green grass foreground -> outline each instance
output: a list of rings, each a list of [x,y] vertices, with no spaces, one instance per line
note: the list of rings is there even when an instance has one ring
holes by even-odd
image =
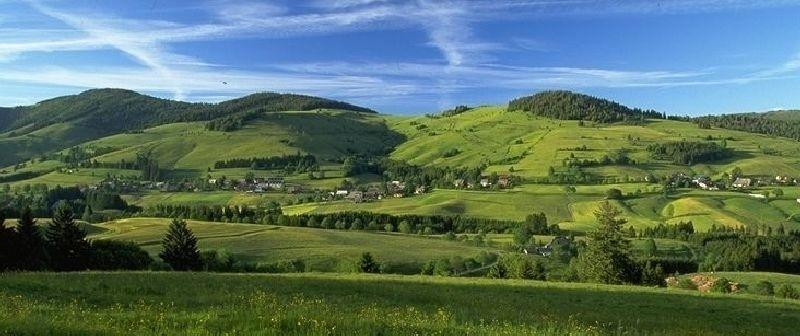
[[[84,335],[124,334],[133,335],[306,335],[362,335],[366,334],[439,335],[489,334],[524,335],[535,334],[554,335],[638,334],[657,335],[793,335],[800,321],[800,302],[747,295],[715,295],[684,291],[638,287],[413,276],[306,274],[296,275],[266,275],[182,273],[23,273],[0,275],[0,334],[20,335],[35,334]]]

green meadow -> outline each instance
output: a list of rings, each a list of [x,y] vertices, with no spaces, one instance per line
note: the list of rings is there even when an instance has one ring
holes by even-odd
[[[345,231],[308,228],[244,224],[235,224],[189,221],[189,228],[193,230],[199,240],[200,249],[225,250],[243,260],[258,263],[272,263],[291,260],[300,260],[304,262],[308,271],[334,271],[345,268],[356,262],[363,252],[371,252],[378,261],[388,263],[395,271],[403,273],[418,273],[420,264],[436,258],[448,258],[459,256],[464,258],[475,257],[481,253],[495,251],[491,248],[474,246],[465,242],[449,241],[435,237],[421,237],[409,235]],[[152,218],[129,218],[96,225],[98,234],[92,235],[89,239],[109,239],[134,241],[156,258],[161,248],[161,241],[167,230],[170,219]]]
[[[800,319],[800,302],[749,295],[702,294],[690,291],[637,287],[525,281],[417,276],[309,274],[279,275],[177,273],[145,273],[53,273],[0,274],[0,330],[13,335],[43,334],[78,335],[130,334],[143,335],[353,335],[357,334],[454,335],[609,335],[794,335]]]

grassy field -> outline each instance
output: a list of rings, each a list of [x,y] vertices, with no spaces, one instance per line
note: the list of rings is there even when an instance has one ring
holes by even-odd
[[[503,335],[603,335],[607,334],[688,335],[793,335],[800,320],[800,302],[747,295],[702,295],[696,292],[638,287],[414,276],[301,274],[297,275],[251,275],[156,273],[74,273],[68,274],[31,273],[27,274],[0,274],[0,331],[15,335],[38,334],[85,335],[118,334],[154,335],[352,335],[356,334],[447,335],[484,334]]]
[[[214,162],[226,159],[277,156],[284,154],[312,153],[325,165],[332,159],[339,159],[346,154],[379,152],[392,147],[402,139],[402,135],[389,129],[381,115],[363,114],[346,111],[323,110],[307,112],[267,112],[259,119],[250,122],[240,130],[230,132],[206,131],[204,122],[175,123],[158,126],[136,133],[117,134],[81,144],[87,146],[112,148],[116,151],[95,158],[100,162],[116,163],[123,159],[132,162],[137,153],[151,151],[162,168],[169,169],[175,178],[216,177],[227,176],[231,178],[242,178],[250,169],[231,169],[213,170]],[[342,181],[339,169],[325,172],[329,184],[336,185]],[[54,168],[53,162],[32,163],[28,169],[36,171]],[[73,180],[63,176],[59,181],[85,184],[86,180],[75,174]],[[106,176],[98,172],[97,176]]]
[[[617,187],[629,193],[639,189],[649,193],[630,196],[623,200],[613,200],[630,226],[640,229],[662,223],[674,223],[691,221],[697,231],[705,232],[712,226],[769,226],[775,228],[781,224],[787,229],[800,229],[800,218],[794,214],[800,213],[800,205],[793,199],[773,199],[768,202],[751,198],[745,194],[724,192],[700,194],[693,191],[680,192],[665,199],[656,186],[637,183],[604,186],[578,186],[576,194],[558,191],[564,187],[545,185],[529,185],[506,191],[435,190],[429,193],[401,199],[388,199],[367,203],[354,203],[346,201],[301,204],[283,207],[284,212],[290,214],[309,213],[328,213],[346,211],[368,211],[391,214],[456,215],[522,221],[528,214],[542,212],[547,215],[549,222],[559,224],[562,229],[584,232],[592,230],[597,225],[593,214],[599,202],[604,201],[604,191],[611,187]]]
[[[408,140],[397,147],[391,156],[421,165],[462,166],[477,166],[483,163],[489,164],[489,171],[508,172],[512,166],[515,174],[525,177],[546,177],[548,167],[562,167],[562,160],[572,155],[581,158],[599,158],[623,147],[640,165],[628,167],[613,166],[589,169],[598,174],[622,179],[626,176],[640,178],[649,173],[661,175],[676,171],[715,177],[736,167],[740,168],[747,174],[768,176],[783,175],[800,176],[800,150],[794,140],[720,129],[704,130],[691,123],[661,120],[653,120],[644,125],[593,125],[579,126],[578,122],[539,118],[523,112],[507,112],[503,106],[477,108],[456,116],[434,119],[423,117],[393,120],[392,127],[407,136]],[[733,159],[721,162],[683,166],[651,159],[645,149],[650,143],[683,140],[703,141],[709,136],[716,139],[729,138],[727,145],[737,153]],[[457,148],[461,154],[445,158],[442,153]],[[587,145],[587,151],[576,151],[571,149]]]
[[[768,281],[773,283],[777,287],[778,285],[785,284],[796,286],[800,289],[800,275],[762,272],[714,272],[713,276],[724,277],[737,282],[752,286],[761,281]]]
[[[318,271],[334,271],[344,263],[355,262],[363,252],[371,252],[379,262],[387,262],[397,271],[407,273],[418,273],[420,264],[435,258],[447,258],[458,256],[466,258],[476,256],[482,251],[492,251],[492,249],[472,246],[466,243],[434,238],[389,234],[374,233],[244,224],[232,224],[190,221],[189,226],[199,238],[200,249],[223,249],[247,261],[266,263],[272,263],[285,260],[301,260],[305,262],[308,269]],[[135,241],[154,256],[160,251],[160,243],[167,230],[169,220],[152,218],[131,218],[95,225],[103,231],[89,239],[113,239]]]
[[[166,124],[136,133],[114,135],[90,142],[90,146],[109,147],[117,150],[97,158],[103,162],[116,162],[121,159],[131,160],[137,152],[152,150],[161,166],[171,170],[171,176],[179,178],[216,177],[241,178],[252,171],[258,176],[277,175],[281,172],[253,171],[248,168],[209,170],[215,161],[228,158],[259,157],[284,154],[311,153],[320,158],[325,179],[310,179],[304,174],[285,177],[288,182],[302,184],[311,189],[332,190],[345,180],[341,164],[332,161],[350,153],[367,153],[394,147],[390,157],[420,165],[453,166],[475,166],[486,163],[488,172],[508,172],[513,165],[514,174],[529,178],[546,176],[549,166],[561,167],[563,159],[573,155],[579,158],[599,158],[623,147],[640,164],[628,167],[612,166],[588,168],[592,172],[618,180],[639,179],[649,173],[660,175],[679,171],[716,177],[739,166],[746,175],[781,175],[800,176],[800,148],[790,139],[719,129],[705,130],[686,122],[654,120],[642,125],[597,125],[535,117],[523,112],[508,112],[501,106],[477,108],[456,116],[440,118],[368,115],[339,111],[284,112],[266,114],[233,132],[207,131],[202,122]],[[618,188],[629,196],[624,200],[615,202],[631,225],[639,229],[661,223],[692,221],[698,231],[704,231],[713,226],[784,226],[789,229],[800,229],[799,187],[785,187],[783,197],[765,202],[750,198],[744,193],[683,190],[666,198],[661,197],[661,184],[639,183],[619,183],[576,187],[576,193],[565,193],[563,186],[528,183],[508,191],[487,192],[440,190],[414,197],[359,204],[342,201],[285,206],[284,211],[291,214],[311,212],[320,213],[355,210],[363,210],[394,214],[459,215],[520,221],[530,213],[544,212],[550,221],[570,230],[589,231],[594,227],[593,210],[609,188]],[[675,140],[705,141],[709,136],[715,139],[726,138],[727,145],[737,153],[732,159],[716,163],[684,166],[651,159],[645,149],[651,143]],[[285,204],[294,203],[294,195],[249,195],[231,192],[204,193],[148,193],[125,196],[131,203],[144,206],[159,204],[205,204],[256,205],[273,200]],[[107,175],[135,176],[138,172],[109,169],[82,169],[72,173],[54,172],[29,180],[10,183],[13,188],[28,183],[43,183],[51,186],[95,183]],[[50,160],[28,164],[22,171],[49,171],[58,167],[58,162]],[[366,175],[349,179],[363,184],[380,182],[380,176]],[[460,154],[444,158],[444,152],[457,148]],[[578,152],[573,148],[585,145],[588,150]]]

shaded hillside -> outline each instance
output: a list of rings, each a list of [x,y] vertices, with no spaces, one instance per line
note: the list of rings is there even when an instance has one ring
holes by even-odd
[[[17,119],[21,116],[21,110],[13,108],[4,108],[0,107],[0,132],[10,129],[12,124],[14,124]]]
[[[240,115],[256,110],[260,112],[277,111],[291,111],[321,109],[340,109],[374,113],[374,111],[342,102],[315,97],[291,94],[261,93],[215,104],[181,102],[147,96],[129,90],[115,89],[94,89],[75,95],[55,98],[40,102],[34,105],[0,110],[0,127],[1,131],[13,131],[0,137],[0,151],[10,154],[0,158],[0,166],[16,163],[24,159],[62,149],[76,144],[108,135],[126,132],[137,132],[147,128],[168,123],[212,120],[234,115]]]
[[[544,91],[531,96],[518,98],[509,102],[508,111],[520,110],[530,112],[538,116],[566,120],[584,120],[605,123],[621,121],[627,121],[664,118],[664,114],[651,110],[643,110],[636,108],[630,108],[613,101],[594,97],[569,91],[562,91]]]
[[[261,108],[267,111],[310,110],[319,108],[352,110],[362,112],[375,112],[366,108],[355,106],[348,103],[316,97],[292,94],[260,93],[214,104],[190,103],[146,96],[129,90],[117,89],[92,89],[76,95],[55,98],[37,103],[36,105],[9,109],[8,116],[15,117],[9,128],[16,128],[31,124],[35,130],[57,123],[72,122],[90,126],[102,125],[108,132],[138,130],[148,127],[168,123],[190,121],[204,121],[255,108]]]

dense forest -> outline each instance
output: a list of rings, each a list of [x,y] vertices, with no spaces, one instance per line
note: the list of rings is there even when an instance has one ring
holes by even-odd
[[[757,114],[749,113],[747,114],[734,114],[726,115],[701,117],[690,119],[702,128],[709,128],[713,127],[762,134],[792,138],[796,140],[800,140],[800,120],[796,119],[792,119],[785,115],[781,115],[781,117],[775,117],[768,114]]]
[[[0,132],[4,131],[9,130],[11,125],[22,115],[21,110],[13,108],[4,108],[0,107]]]
[[[693,164],[711,162],[718,160],[727,158],[732,155],[732,151],[714,142],[701,142],[678,141],[674,142],[650,144],[646,149],[654,159],[670,160],[676,164],[692,165]]]
[[[310,154],[299,154],[292,155],[275,156],[259,158],[239,158],[215,161],[214,169],[237,168],[266,169],[281,169],[290,166],[299,171],[314,170],[318,167],[318,162],[315,156]]]
[[[544,91],[531,96],[518,98],[509,102],[508,111],[524,111],[531,112],[536,115],[550,118],[568,120],[582,120],[605,123],[624,121],[633,122],[648,119],[661,119],[666,118],[665,114],[651,110],[643,110],[636,108],[630,108],[612,101],[567,91],[559,90],[555,91]]]

